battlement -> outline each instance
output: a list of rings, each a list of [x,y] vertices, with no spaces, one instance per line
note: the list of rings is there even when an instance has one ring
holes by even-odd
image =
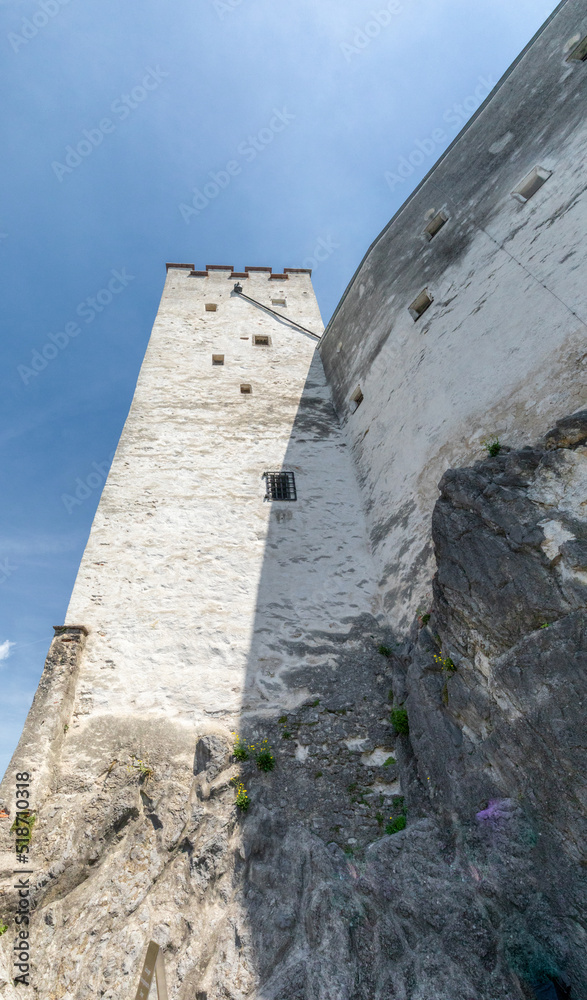
[[[273,273],[272,268],[265,266],[245,266],[244,271],[235,271],[233,265],[206,265],[206,270],[196,270],[194,264],[188,263],[179,263],[167,262],[166,267],[167,272],[171,269],[189,271],[189,277],[211,277],[213,272],[229,272],[228,278],[246,279],[250,277],[251,273],[265,273],[270,280],[289,280],[290,276],[300,274],[312,275],[312,269],[302,268],[285,268],[279,273]]]

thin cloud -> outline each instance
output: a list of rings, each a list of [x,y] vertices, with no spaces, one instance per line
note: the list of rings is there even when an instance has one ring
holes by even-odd
[[[11,648],[15,644],[8,640],[0,644],[0,662],[1,662],[9,658]]]

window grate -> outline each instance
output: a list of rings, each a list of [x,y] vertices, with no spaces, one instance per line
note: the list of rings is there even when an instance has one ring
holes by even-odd
[[[266,494],[265,499],[271,501],[297,501],[297,494],[295,482],[295,477],[293,472],[270,472],[266,471],[263,475],[266,481]]]

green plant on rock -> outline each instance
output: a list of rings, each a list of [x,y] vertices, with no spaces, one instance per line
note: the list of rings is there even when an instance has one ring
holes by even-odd
[[[246,812],[249,808],[251,801],[246,789],[242,783],[236,785],[236,805],[242,812]]]
[[[407,820],[405,814],[402,814],[394,818],[390,816],[390,822],[386,823],[385,832],[387,835],[391,835],[405,829]]]
[[[383,766],[390,766],[396,763],[396,761],[394,757],[390,756],[384,761]]]
[[[154,775],[154,770],[149,764],[132,753],[129,769],[139,772],[140,780],[149,781]]]
[[[235,740],[233,747],[233,755],[236,760],[240,762],[243,762],[249,759],[251,752],[255,752],[255,748],[254,744],[249,744],[245,742],[241,736],[237,734],[234,734]]]
[[[392,653],[391,648],[381,643],[378,647],[378,652],[383,656],[387,658],[391,657]]]
[[[33,827],[36,821],[36,817],[34,812],[24,811],[18,814],[11,827],[9,832],[15,832],[17,837],[18,844],[22,847],[23,844],[28,848],[32,840]]]
[[[500,453],[502,446],[497,436],[488,439],[484,439],[481,443],[487,452],[490,457],[496,457]]]
[[[457,670],[456,666],[453,661],[450,657],[443,657],[442,650],[440,654],[435,654],[434,657],[435,662],[441,664],[441,669],[445,672],[453,674]]]
[[[8,929],[8,925],[4,924],[4,923],[1,919],[0,922],[0,936],[2,936]]]
[[[417,615],[417,619],[422,627],[426,626],[430,620],[431,616],[431,612],[422,610],[422,608],[418,608],[416,613]]]
[[[273,770],[275,766],[275,758],[272,753],[270,748],[267,744],[267,740],[264,740],[262,744],[256,748],[255,760],[258,768],[264,772],[268,772]]]
[[[390,720],[395,730],[398,735],[408,735],[409,731],[409,722],[407,710],[402,706],[392,709]]]
[[[386,825],[385,832],[388,836],[405,829],[407,820],[406,817],[406,810],[404,797],[400,795],[395,795],[392,800],[392,806],[394,814],[389,817],[389,821]]]

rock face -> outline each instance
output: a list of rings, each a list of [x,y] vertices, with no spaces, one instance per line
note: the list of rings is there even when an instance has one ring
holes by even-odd
[[[102,747],[103,767],[90,760],[81,780],[84,746],[75,746],[54,763],[32,841],[35,877],[31,930],[34,994],[47,1000],[133,997],[149,936],[162,944],[172,1000],[489,1000],[564,996],[570,982],[573,1000],[587,999],[585,840],[586,784],[584,705],[587,656],[585,597],[587,590],[587,410],[561,422],[535,447],[508,451],[442,477],[432,530],[438,567],[432,598],[402,646],[366,615],[357,619],[347,635],[323,635],[333,669],[323,671],[320,696],[278,718],[250,720],[242,740],[257,747],[244,762],[235,760],[233,736],[218,725],[196,735],[169,720],[84,731],[85,746]],[[0,995],[8,1000],[22,995],[10,982],[11,934],[1,937]],[[4,920],[13,916],[19,900],[9,886],[12,860],[4,855]],[[265,739],[275,758],[275,769],[263,773],[254,757]],[[396,734],[389,709],[404,706],[410,732]],[[235,781],[243,784],[251,801],[247,812],[235,806]],[[73,673],[71,645],[50,660]]]

